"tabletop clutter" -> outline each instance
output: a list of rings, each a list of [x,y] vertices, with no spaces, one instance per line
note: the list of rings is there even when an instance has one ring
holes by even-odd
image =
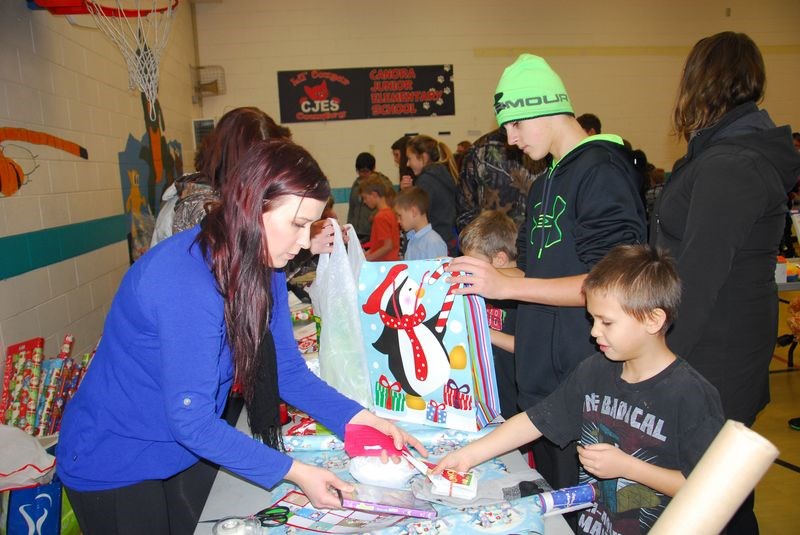
[[[440,511],[458,511],[473,518],[471,523],[542,530],[542,513],[576,506],[575,497],[559,499],[533,469],[512,473],[501,462],[464,472],[446,470],[434,476],[431,472],[437,458],[491,431],[490,423],[501,420],[485,307],[482,297],[455,295],[445,273],[450,258],[400,262],[364,262],[358,248],[345,248],[338,234],[333,253],[320,258],[315,278],[308,289],[312,304],[289,297],[295,337],[310,369],[340,391],[380,415],[397,422],[419,438],[430,434],[438,437],[425,444],[432,456],[425,460],[416,452],[395,449],[391,438],[370,427],[348,424],[343,443],[309,417],[290,406],[283,439],[288,453],[306,462],[311,461],[355,482],[355,492],[340,494],[342,507],[357,514],[315,510],[294,488],[267,506],[288,508],[285,525],[319,532],[338,533],[390,530],[391,526],[408,525],[441,520]],[[456,435],[458,439],[449,444],[440,442],[443,434]],[[590,490],[579,497],[589,505],[595,494]],[[381,453],[401,460],[381,463]],[[514,500],[525,499],[516,511]]]

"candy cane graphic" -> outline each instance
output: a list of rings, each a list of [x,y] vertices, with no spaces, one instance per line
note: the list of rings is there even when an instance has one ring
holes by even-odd
[[[460,284],[452,284],[448,289],[441,310],[434,328],[435,332],[442,333],[446,326],[448,317],[453,305],[455,294],[453,294],[453,290],[461,286]],[[428,284],[432,284],[440,278],[445,273],[445,269],[449,266],[449,262],[445,262],[438,267],[430,276],[428,280]],[[461,272],[455,271],[450,273],[451,276],[460,276]]]

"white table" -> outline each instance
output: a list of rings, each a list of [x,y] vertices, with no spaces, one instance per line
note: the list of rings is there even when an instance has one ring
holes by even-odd
[[[253,484],[221,468],[217,475],[203,510],[200,520],[213,519],[229,516],[246,516],[267,506],[277,501],[280,496],[273,496],[271,492]],[[561,535],[574,534],[561,516],[553,516],[545,519],[545,535]],[[510,469],[517,468],[527,468],[527,464],[520,453],[513,452],[500,457]],[[199,523],[196,528],[195,535],[211,535],[213,523]],[[237,423],[237,428],[248,434],[246,414],[243,410]]]

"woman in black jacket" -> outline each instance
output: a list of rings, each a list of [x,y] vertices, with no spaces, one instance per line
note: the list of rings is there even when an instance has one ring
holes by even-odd
[[[679,87],[673,121],[676,132],[688,141],[687,154],[677,162],[656,206],[651,224],[651,243],[669,250],[676,260],[683,285],[682,301],[676,324],[668,336],[669,347],[704,375],[719,391],[726,417],[752,425],[756,416],[769,400],[769,365],[776,339],[778,304],[774,274],[775,262],[785,217],[787,195],[800,173],[800,157],[793,147],[789,126],[776,128],[766,111],[756,107],[764,92],[765,68],[759,49],[747,35],[728,31],[699,40],[688,56]],[[731,521],[727,533],[758,533],[751,496]]]

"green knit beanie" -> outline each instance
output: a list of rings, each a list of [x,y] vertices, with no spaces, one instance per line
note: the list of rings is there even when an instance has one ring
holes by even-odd
[[[494,107],[498,123],[501,127],[509,122],[561,114],[575,115],[567,93],[559,76],[552,69],[543,58],[530,54],[522,54],[516,61],[505,69],[500,79],[496,90]]]

